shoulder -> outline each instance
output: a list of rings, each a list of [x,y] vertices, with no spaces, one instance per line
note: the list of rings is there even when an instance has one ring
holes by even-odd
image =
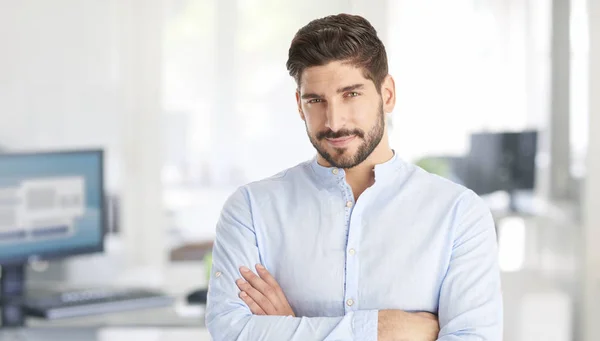
[[[257,181],[251,182],[240,187],[230,196],[225,205],[230,205],[242,202],[248,205],[255,203],[263,202],[266,200],[271,200],[275,197],[287,193],[295,187],[304,186],[308,183],[312,182],[314,178],[312,172],[310,165],[310,161],[306,161],[281,171],[271,176]]]
[[[411,190],[419,193],[419,196],[423,196],[429,200],[434,199],[437,201],[455,201],[465,195],[469,195],[470,190],[462,185],[443,177],[429,172],[414,164],[403,161],[401,161],[401,167],[399,167],[400,179],[404,186]]]
[[[466,224],[469,219],[484,219],[488,220],[492,217],[490,211],[484,200],[471,190],[462,185],[435,174],[430,173],[419,167],[413,164],[403,162],[403,185],[411,194],[415,198],[420,198],[423,203],[438,208],[451,215],[451,218],[455,224]]]

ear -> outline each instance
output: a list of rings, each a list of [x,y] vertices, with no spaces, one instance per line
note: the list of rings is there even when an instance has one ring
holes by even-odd
[[[296,99],[298,110],[299,113],[302,120],[305,121],[305,116],[302,107],[301,99],[299,89],[297,89],[295,95],[296,95]]]
[[[381,95],[382,95],[384,111],[387,113],[391,113],[395,107],[396,101],[395,82],[391,75],[387,75],[384,80],[381,86]]]

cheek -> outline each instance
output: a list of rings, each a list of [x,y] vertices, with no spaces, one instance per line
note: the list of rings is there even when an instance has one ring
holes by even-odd
[[[310,132],[311,131],[318,131],[320,130],[324,127],[325,123],[324,116],[312,111],[304,111],[305,122]]]
[[[363,104],[357,105],[348,106],[346,112],[346,126],[349,128],[356,128],[363,129],[368,126],[369,126],[372,119],[370,111],[373,110],[368,105]]]
[[[324,125],[309,119],[308,118],[305,122],[308,132],[312,135],[313,135],[326,129]]]
[[[351,116],[354,120],[354,123],[359,127],[365,129],[371,128],[375,124],[379,118],[380,108],[370,103],[366,103],[355,107],[355,113]]]

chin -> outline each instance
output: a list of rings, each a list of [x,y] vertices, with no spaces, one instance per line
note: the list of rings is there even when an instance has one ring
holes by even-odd
[[[340,154],[339,150],[334,150],[330,152],[331,157],[335,164],[340,165],[347,165],[353,163],[355,159],[355,152],[347,150],[343,150]],[[348,168],[346,167],[341,167],[344,168]]]
[[[332,148],[330,147],[325,150],[332,156],[333,159],[337,160],[348,159],[354,156],[356,152],[353,148],[347,148],[349,147],[343,148]]]
[[[334,147],[329,145],[325,146],[326,151],[332,155],[335,156],[339,155],[344,157],[353,156],[357,153],[360,146],[360,144],[352,143],[352,144],[339,148]]]

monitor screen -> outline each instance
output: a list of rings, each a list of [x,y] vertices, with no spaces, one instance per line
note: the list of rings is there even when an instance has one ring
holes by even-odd
[[[99,150],[83,151],[11,154],[0,154],[0,264],[22,263],[34,259],[46,259],[78,254],[102,251],[104,234],[103,171],[103,153]]]
[[[466,172],[464,178],[465,185],[480,195],[497,191],[534,190],[536,166],[535,162],[537,151],[537,139],[538,135],[536,131],[523,131],[521,132],[485,133],[472,134],[471,139],[471,150],[466,159]]]

